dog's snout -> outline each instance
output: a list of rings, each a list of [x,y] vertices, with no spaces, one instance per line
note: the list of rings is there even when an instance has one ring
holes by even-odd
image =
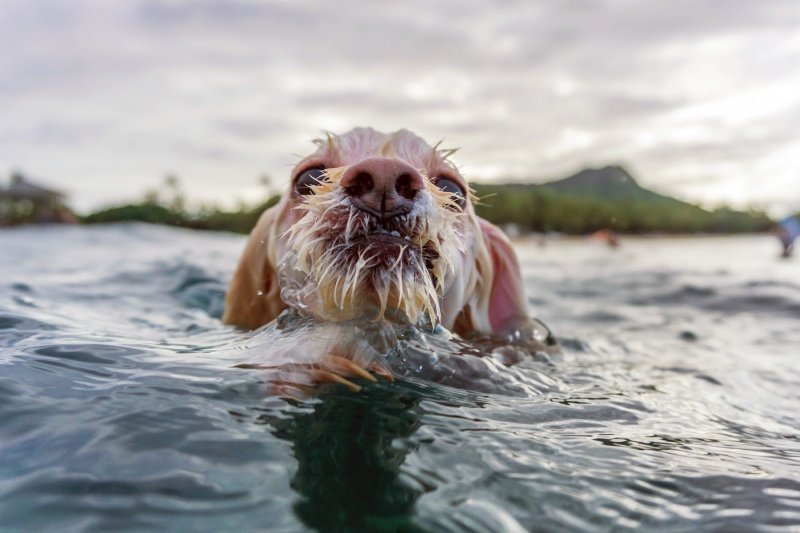
[[[424,186],[423,178],[420,173],[410,166],[396,159],[375,157],[364,160],[348,168],[340,183],[344,190],[351,198],[354,206],[358,208],[384,218],[400,215],[407,213],[412,209],[414,201],[419,191],[423,190]]]

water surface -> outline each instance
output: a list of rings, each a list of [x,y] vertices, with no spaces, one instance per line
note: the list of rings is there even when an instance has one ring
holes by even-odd
[[[486,530],[782,530],[800,526],[800,268],[798,260],[779,261],[777,244],[768,237],[625,240],[618,251],[580,240],[519,245],[528,294],[536,315],[551,327],[564,346],[561,356],[528,358],[511,368],[474,356],[445,341],[429,345],[447,371],[407,374],[396,382],[369,385],[358,395],[333,386],[314,402],[292,403],[266,395],[263,374],[233,366],[252,357],[266,332],[244,333],[220,324],[224,290],[243,245],[243,237],[139,225],[82,228],[23,228],[0,231],[0,530],[220,529],[441,531]]]

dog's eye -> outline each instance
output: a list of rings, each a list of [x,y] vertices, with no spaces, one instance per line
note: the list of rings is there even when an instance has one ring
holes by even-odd
[[[324,178],[324,169],[318,168],[313,168],[304,171],[297,179],[294,186],[295,191],[300,195],[304,196],[314,194],[312,188],[322,182]]]
[[[444,177],[440,177],[435,182],[435,184],[440,190],[451,193],[451,197],[458,206],[463,209],[466,203],[466,195],[461,186],[451,179]]]

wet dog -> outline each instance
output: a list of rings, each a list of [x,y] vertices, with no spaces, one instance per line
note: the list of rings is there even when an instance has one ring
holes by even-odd
[[[368,128],[358,128],[342,135],[331,135],[316,141],[317,150],[295,166],[289,187],[279,203],[265,212],[252,232],[227,293],[224,322],[251,329],[267,324],[288,307],[324,322],[342,322],[363,317],[373,320],[403,321],[429,329],[440,325],[462,336],[473,333],[501,334],[513,331],[529,318],[517,256],[501,230],[476,215],[468,183],[449,158],[454,151],[438,148],[405,129],[387,135]],[[356,372],[341,368],[339,360],[331,371],[335,374]]]

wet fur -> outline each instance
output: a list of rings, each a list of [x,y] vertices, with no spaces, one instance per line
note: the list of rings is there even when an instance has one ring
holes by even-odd
[[[462,212],[431,180],[440,174],[460,181],[468,192],[468,186],[449,158],[453,152],[428,143],[405,129],[387,135],[368,128],[358,128],[340,136],[330,135],[316,142],[317,151],[296,165],[293,177],[314,166],[326,168],[325,179],[310,196],[300,197],[289,189],[279,204],[264,213],[252,233],[226,296],[225,322],[253,329],[272,320],[289,305],[324,320],[341,321],[365,315],[372,319],[388,316],[430,326],[440,324],[463,335],[471,332],[494,333],[509,331],[528,317],[519,266],[512,247],[500,230],[475,215],[470,198]],[[412,211],[400,219],[387,221],[379,231],[397,231],[401,238],[366,237],[378,230],[376,220],[355,208],[338,184],[347,168],[367,158],[376,156],[396,158],[418,170],[426,183]]]
[[[456,269],[453,258],[464,251],[461,242],[464,216],[448,194],[441,191],[429,181],[417,200],[414,209],[396,220],[380,224],[370,215],[353,207],[339,184],[344,168],[337,168],[326,171],[326,181],[314,188],[316,192],[298,207],[307,214],[290,229],[290,245],[297,255],[294,267],[308,275],[321,300],[325,316],[338,320],[353,318],[376,301],[378,305],[376,319],[383,317],[388,307],[402,311],[411,323],[417,323],[426,311],[434,321],[441,315],[439,299],[447,275]],[[377,230],[399,233],[405,242],[377,245],[368,238]],[[385,252],[390,246],[396,250],[396,257]]]

